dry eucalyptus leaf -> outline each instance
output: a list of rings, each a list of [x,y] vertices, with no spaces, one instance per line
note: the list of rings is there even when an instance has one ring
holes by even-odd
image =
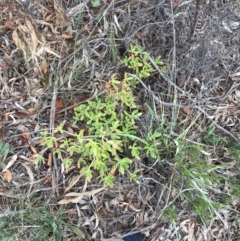
[[[16,153],[15,155],[13,155],[11,159],[6,166],[6,167],[3,171],[3,172],[10,168],[15,162],[17,160],[18,156]]]
[[[57,98],[56,100],[55,107],[58,109],[62,109],[64,106],[64,100],[61,98]]]
[[[14,61],[11,57],[12,56],[9,56],[5,51],[3,59],[10,65],[15,66],[15,62]]]
[[[71,7],[68,11],[68,15],[72,17],[80,13],[83,9],[85,5],[85,3],[81,3],[77,5],[72,8]]]
[[[58,204],[64,204],[73,203],[77,203],[85,196],[90,196],[98,193],[105,189],[105,187],[104,187],[94,190],[81,193],[74,193],[74,192],[66,194],[65,197],[76,197],[74,198],[64,199],[58,202]]]
[[[34,177],[33,173],[31,169],[27,164],[23,163],[22,164],[25,168],[26,169],[29,176],[30,183],[33,183],[34,181]]]
[[[193,236],[195,228],[195,224],[193,221],[189,226],[188,241],[192,241],[193,240]]]
[[[49,26],[54,34],[56,33],[56,32],[52,24],[44,21],[43,20],[39,20],[35,19],[36,23],[44,25]],[[49,14],[50,17],[53,16],[53,12],[50,16]]]
[[[36,154],[38,153],[35,147],[31,145],[30,144],[30,148],[33,153]]]
[[[68,186],[69,187],[67,187],[65,192],[69,191],[79,180],[81,176],[82,175],[78,175],[74,177],[73,177]]]
[[[5,170],[2,175],[5,180],[9,183],[12,181],[12,174],[10,170]]]
[[[50,49],[49,47],[45,46],[41,46],[36,53],[36,56],[40,56],[45,52],[46,52],[55,56],[58,58],[60,58],[60,55],[59,55]]]
[[[191,109],[186,107],[185,106],[182,110],[185,114],[189,116],[190,114],[191,116]]]
[[[172,5],[173,10],[174,9],[180,4],[180,0],[176,0],[176,2],[175,0],[173,4]]]
[[[61,5],[59,1],[55,0],[54,0],[54,4],[55,16],[56,16],[55,21],[55,26],[57,26],[63,29],[64,28],[70,26],[71,26],[71,22],[69,17],[66,15],[65,11]]]
[[[128,209],[129,207],[132,211],[137,212],[141,212],[141,209],[136,209],[133,204],[130,203],[128,206]]]
[[[31,22],[30,21],[26,19],[25,23],[28,28],[28,33],[30,34],[31,38],[31,43],[29,44],[29,48],[31,52],[33,58],[34,55],[35,56],[37,50],[38,44],[41,42],[38,39],[37,35],[35,31],[35,29]]]
[[[27,57],[27,47],[25,43],[24,44],[24,40],[23,42],[19,37],[17,30],[14,30],[12,34],[12,37],[15,43],[15,44],[19,50],[20,49],[23,53],[24,54],[24,58],[26,61]]]

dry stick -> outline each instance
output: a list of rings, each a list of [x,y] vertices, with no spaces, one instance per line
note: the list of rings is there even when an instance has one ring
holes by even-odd
[[[56,105],[57,91],[58,81],[56,81],[54,87],[54,89],[52,99],[51,105],[50,120],[50,133],[53,133],[54,127],[54,123],[56,111]],[[52,179],[53,183],[52,184],[53,192],[55,192],[56,191],[59,196],[58,187],[59,174],[57,168],[57,162],[55,156],[52,151],[53,162],[54,166],[54,173],[53,171],[54,177]],[[57,178],[54,178],[55,177]]]
[[[172,78],[170,79],[175,80],[176,78],[176,45],[176,35],[175,20],[174,16],[173,7],[171,7],[171,18],[172,28],[173,40],[172,57],[172,68],[171,72],[172,74]],[[177,115],[175,108],[172,108],[172,121],[173,123],[176,118],[176,114]],[[177,100],[177,91],[176,86],[178,85],[175,85],[174,90],[174,97],[173,102],[175,103]],[[171,6],[173,6],[173,0],[171,0]],[[171,90],[170,86],[169,85],[169,95]]]
[[[189,108],[196,109],[203,113],[206,118],[211,119],[211,116],[199,106],[193,105],[183,105],[171,103],[167,103],[161,100],[153,94],[151,90],[144,84],[142,80],[135,75],[129,73],[129,76],[133,77],[138,80],[141,84],[147,91],[151,93],[154,99],[155,100],[159,103],[165,106],[174,107],[185,108]],[[224,132],[231,137],[236,141],[239,141],[239,138],[238,138],[229,131],[224,128],[218,124],[216,123],[214,123],[215,127],[221,131]],[[171,84],[176,85],[172,83],[173,82],[167,81]],[[179,87],[177,88],[181,90]]]

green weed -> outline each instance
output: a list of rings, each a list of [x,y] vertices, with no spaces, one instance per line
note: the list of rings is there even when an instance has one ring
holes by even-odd
[[[123,149],[130,145],[132,157],[139,159],[140,152],[140,148],[134,139],[137,128],[136,121],[141,114],[137,109],[134,97],[131,90],[132,86],[126,77],[123,81],[119,81],[114,75],[106,85],[107,95],[105,99],[96,98],[94,101],[89,101],[85,104],[79,106],[75,109],[75,113],[73,117],[75,123],[80,123],[85,127],[77,133],[72,134],[70,138],[62,138],[58,143],[55,153],[63,162],[67,169],[77,158],[77,164],[80,169],[81,174],[86,177],[88,181],[91,181],[94,169],[100,174],[101,182],[105,185],[113,185],[114,181],[114,176],[108,170],[112,168],[116,168],[122,174],[129,170],[129,167],[133,160],[128,157],[121,157],[121,153],[123,153]],[[48,148],[53,148],[56,144],[58,139],[54,136],[47,136],[46,132],[41,133],[44,137],[42,145]],[[63,125],[59,125],[53,133],[68,134],[63,128]]]
[[[112,186],[114,182],[114,174],[117,169],[122,174],[128,173],[131,180],[137,181],[137,171],[130,173],[130,168],[133,158],[139,160],[143,150],[154,159],[158,156],[157,146],[162,144],[155,139],[162,135],[158,130],[148,133],[147,140],[143,140],[137,136],[137,121],[141,115],[137,108],[136,101],[132,91],[136,87],[138,83],[135,78],[125,74],[123,80],[119,80],[115,75],[107,82],[105,86],[107,94],[105,98],[98,98],[76,107],[73,119],[77,124],[80,124],[85,127],[77,133],[69,133],[64,129],[64,125],[60,124],[55,130],[53,135],[49,136],[47,132],[42,132],[43,139],[42,146],[49,148],[54,148],[56,156],[63,161],[65,168],[69,168],[75,162],[79,168],[81,173],[90,182],[95,171],[99,174],[101,183]],[[149,76],[153,69],[147,58],[148,54],[138,47],[131,45],[130,50],[131,57],[122,60],[128,67],[136,71],[136,76],[143,78]],[[56,134],[64,134],[70,137],[61,138],[58,142]],[[123,151],[127,149],[131,152],[131,156],[124,156]],[[37,161],[41,160],[41,156],[36,156]],[[158,61],[159,65],[163,63]],[[163,141],[167,138],[163,137]],[[154,144],[154,149],[151,148]]]
[[[92,7],[96,8],[101,6],[101,0],[91,0],[91,3]]]
[[[131,44],[130,47],[129,52],[129,56],[124,57],[124,58],[122,61],[122,63],[126,65],[129,69],[133,70],[140,79],[146,78],[150,76],[154,70],[152,65],[150,61],[148,59],[149,54],[140,47],[136,45]],[[160,66],[163,73],[166,73],[166,67],[159,57],[155,58],[154,59],[155,63]]]
[[[219,135],[215,134],[215,126],[214,121],[209,127],[206,132],[203,136],[203,142],[204,142],[209,145],[217,145],[221,143],[227,144],[228,141],[226,137],[222,137]]]
[[[164,209],[163,213],[163,217],[165,218],[172,223],[178,221],[179,218],[177,214],[174,206],[170,206],[168,207],[165,209]]]

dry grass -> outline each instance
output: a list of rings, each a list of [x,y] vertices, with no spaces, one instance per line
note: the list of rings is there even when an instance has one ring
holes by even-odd
[[[198,241],[224,240],[232,241],[240,239],[239,204],[239,157],[238,146],[234,147],[240,136],[239,87],[239,58],[240,6],[237,1],[201,1],[199,6],[194,3],[199,1],[174,1],[173,6],[169,0],[144,1],[126,0],[115,1],[103,0],[100,7],[93,8],[90,0],[84,1],[30,0],[29,5],[22,5],[17,1],[1,1],[0,6],[0,110],[0,139],[15,148],[13,152],[5,152],[0,161],[2,170],[9,170],[2,173],[0,184],[0,230],[1,240],[104,240],[120,239],[129,234],[141,231],[147,235],[151,241]],[[105,83],[116,73],[121,80],[128,69],[120,62],[128,52],[130,43],[141,46],[153,57],[161,56],[167,68],[167,74],[162,73],[151,59],[154,69],[150,77],[140,82],[134,92],[140,111],[143,113],[139,122],[139,138],[146,138],[150,130],[160,129],[163,134],[159,151],[161,159],[155,159],[142,156],[140,161],[134,161],[131,167],[131,172],[139,168],[139,183],[130,182],[127,177],[116,173],[115,188],[106,188],[93,196],[86,193],[100,188],[97,177],[89,184],[80,176],[77,168],[73,167],[63,172],[62,163],[52,152],[41,147],[41,131],[46,130],[51,133],[58,124],[63,122],[70,133],[84,128],[72,123],[73,107],[102,95],[105,89]],[[77,203],[62,205],[56,203],[64,197],[66,190],[73,192],[86,192],[85,196]],[[214,180],[206,179],[204,174],[213,171],[206,165],[214,165]],[[204,171],[203,178],[189,176],[189,171],[200,173],[202,167]],[[37,154],[41,154],[44,161],[37,165],[33,164]],[[194,149],[183,149],[188,145],[195,145],[203,148],[198,152]],[[204,165],[198,167],[200,161],[207,161]]]

